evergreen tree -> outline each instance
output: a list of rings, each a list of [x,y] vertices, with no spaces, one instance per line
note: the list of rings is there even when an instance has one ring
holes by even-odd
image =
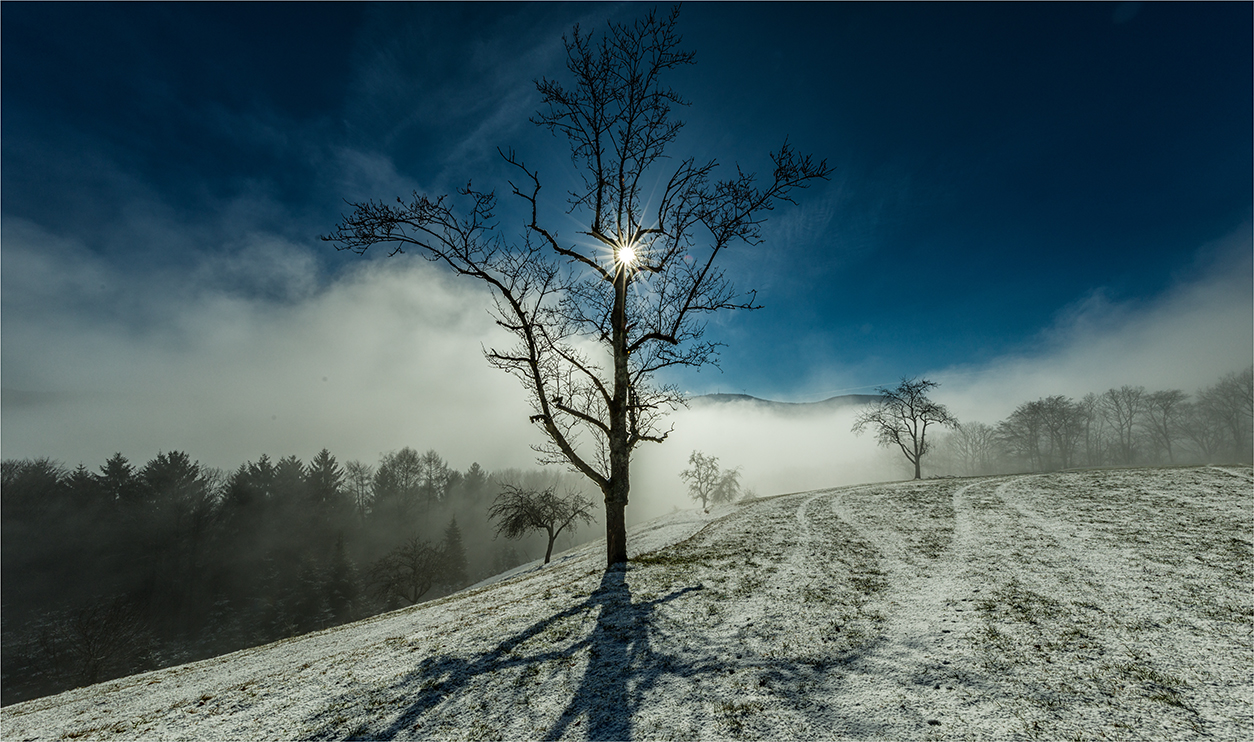
[[[114,453],[100,469],[100,474],[96,475],[99,487],[104,497],[111,502],[120,503],[130,502],[139,496],[139,482],[133,468],[125,457],[120,453]]]
[[[57,506],[63,499],[65,481],[68,474],[60,464],[48,458],[5,461],[2,484],[4,513],[5,520],[15,519],[32,520],[42,518],[55,512]]]
[[[68,501],[75,511],[82,513],[94,510],[101,504],[100,489],[97,477],[81,464],[65,479],[65,486],[67,491]]]
[[[328,518],[333,514],[340,514],[344,504],[345,472],[325,447],[315,456],[307,470],[305,482],[307,494],[316,512]]]
[[[347,554],[343,536],[339,535],[336,542],[329,567],[326,588],[326,599],[330,610],[332,621],[336,624],[347,623],[355,618],[358,593],[356,568]]]
[[[442,563],[442,582],[451,588],[456,589],[465,585],[467,581],[467,559],[460,529],[455,518],[451,518],[445,529],[441,547]]]
[[[307,500],[306,469],[303,464],[294,454],[279,460],[274,469],[273,499],[281,510],[285,510],[289,514],[301,510]]]
[[[470,501],[478,501],[487,489],[489,482],[489,474],[475,461],[463,476],[459,486]]]

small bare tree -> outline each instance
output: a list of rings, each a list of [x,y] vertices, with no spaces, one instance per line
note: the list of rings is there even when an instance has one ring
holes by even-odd
[[[429,542],[413,536],[404,543],[375,562],[371,567],[369,576],[377,594],[385,603],[392,604],[399,599],[411,605],[415,604],[433,587],[441,581],[445,562],[443,553]]]
[[[568,527],[574,531],[579,520],[589,525],[593,519],[591,512],[592,502],[572,492],[568,492],[565,496],[557,496],[553,487],[538,491],[528,490],[509,484],[504,484],[502,493],[497,497],[489,510],[490,519],[497,521],[497,534],[512,539],[521,537],[532,531],[544,530],[548,537],[544,565],[549,563],[555,541],[559,534]]]
[[[938,425],[954,428],[958,425],[957,419],[950,415],[945,406],[934,402],[927,397],[927,392],[939,384],[928,380],[903,378],[898,387],[891,389],[884,387],[878,388],[881,399],[873,408],[859,414],[852,428],[853,432],[860,435],[868,426],[875,431],[879,445],[886,447],[897,446],[914,466],[914,479],[921,479],[921,458],[930,450],[926,432],[929,426]]]
[[[52,670],[64,673],[69,680],[79,685],[89,685],[108,679],[140,671],[148,661],[153,638],[142,618],[131,603],[121,596],[93,602],[62,615],[54,616],[41,628],[38,641]]]
[[[718,344],[704,339],[703,316],[721,310],[755,308],[753,292],[739,295],[717,264],[721,253],[735,245],[758,246],[765,213],[816,179],[826,179],[831,169],[785,144],[771,156],[775,168],[761,186],[753,175],[736,168],[727,180],[715,180],[716,161],[681,160],[665,173],[666,151],[683,127],[671,109],[688,103],[662,81],[666,73],[694,62],[693,53],[679,49],[678,8],[665,17],[652,13],[633,24],[612,23],[597,42],[577,27],[564,41],[573,88],[545,78],[536,82],[544,107],[531,121],[568,140],[580,185],[570,192],[563,224],[573,215],[584,227],[573,240],[544,220],[553,205],[541,197],[541,177],[511,150],[499,152],[520,178],[509,186],[528,214],[521,240],[509,242],[496,231],[495,194],[468,185],[457,192],[467,206],[458,210],[449,198],[414,194],[411,201],[359,203],[326,240],[359,254],[376,244],[392,245],[394,254],[410,246],[459,274],[485,282],[494,291],[497,323],[517,339],[514,348],[487,350],[489,363],[521,380],[530,397],[533,421],[547,440],[537,447],[542,463],[562,463],[590,478],[605,496],[608,567],[626,561],[625,510],[629,497],[631,452],[642,442],[661,442],[668,436],[660,417],[684,402],[676,387],[652,385],[655,373],[674,366],[696,367],[715,362]]]
[[[709,504],[733,501],[739,492],[739,469],[720,470],[717,457],[709,456],[694,450],[689,457],[690,468],[681,472],[680,476],[687,486],[691,497],[701,502],[702,509],[708,512]]]

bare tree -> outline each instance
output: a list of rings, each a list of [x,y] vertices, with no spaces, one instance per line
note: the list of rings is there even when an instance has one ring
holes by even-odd
[[[1223,429],[1200,403],[1184,402],[1181,407],[1182,424],[1181,430],[1201,461],[1215,462],[1224,444],[1225,434]]]
[[[345,463],[346,489],[352,501],[354,510],[363,523],[370,509],[373,496],[372,489],[374,470],[372,466],[356,460],[352,460]]]
[[[997,438],[995,428],[981,422],[972,422],[955,426],[954,434],[949,438],[950,444],[965,473],[969,475],[985,474],[989,471],[996,453]]]
[[[1043,468],[1049,470],[1071,467],[1075,462],[1077,451],[1084,432],[1085,416],[1083,405],[1063,395],[1055,395],[1039,400],[1037,404],[1044,430],[1047,434],[1047,447],[1044,453]]]
[[[1251,426],[1254,416],[1254,366],[1238,373],[1227,374],[1212,386],[1202,389],[1198,394],[1198,407],[1223,432],[1228,455],[1234,461],[1250,461],[1252,457],[1251,444]]]
[[[722,252],[735,245],[757,246],[766,212],[815,179],[826,179],[831,169],[785,144],[771,156],[775,168],[764,185],[738,168],[725,180],[715,180],[716,163],[684,159],[665,174],[666,150],[682,129],[671,108],[688,104],[661,79],[672,70],[693,63],[694,54],[680,49],[677,8],[664,17],[653,13],[632,24],[611,23],[598,41],[576,28],[564,41],[573,88],[545,78],[536,82],[544,107],[531,121],[568,140],[580,184],[569,193],[567,212],[585,226],[573,240],[542,219],[553,205],[541,197],[540,175],[512,150],[499,152],[519,178],[509,186],[530,216],[520,240],[508,241],[496,231],[494,193],[467,186],[457,191],[466,208],[456,209],[452,199],[414,194],[411,201],[357,203],[326,241],[360,253],[377,244],[393,245],[393,254],[411,246],[460,275],[482,280],[494,290],[497,323],[517,339],[514,348],[487,350],[488,362],[521,380],[530,397],[533,423],[542,429],[547,442],[537,447],[542,463],[563,463],[590,478],[605,495],[608,566],[626,562],[625,512],[630,488],[630,459],[637,444],[666,440],[660,417],[684,402],[677,388],[652,384],[654,373],[675,366],[697,367],[715,362],[718,344],[704,339],[703,316],[721,310],[755,308],[753,292],[739,295],[717,264]]]
[[[370,578],[379,597],[391,605],[399,598],[411,605],[417,603],[428,591],[442,580],[442,570],[445,566],[444,553],[429,542],[414,536],[378,560],[371,567]]]
[[[1043,459],[1041,449],[1042,431],[1044,427],[1043,417],[1040,410],[1040,401],[1024,403],[1018,406],[1007,419],[997,424],[996,433],[999,441],[1009,454],[1027,461],[1029,469],[1037,470],[1041,468]]]
[[[405,447],[400,450],[386,454],[382,458],[375,472],[372,484],[372,513],[375,517],[395,523],[409,523],[423,497],[423,467],[420,455],[413,448]]]
[[[1145,411],[1146,395],[1144,388],[1125,385],[1117,389],[1111,389],[1102,395],[1100,408],[1105,419],[1115,434],[1116,449],[1119,455],[1120,462],[1126,465],[1134,463],[1136,455],[1136,432],[1141,418]]]
[[[690,468],[681,472],[680,476],[687,486],[691,497],[701,502],[702,509],[708,511],[710,503],[732,502],[740,490],[738,469],[720,470],[717,457],[709,456],[694,450],[689,457]]]
[[[419,489],[421,497],[425,504],[425,512],[429,513],[432,505],[443,501],[447,495],[447,491],[453,475],[452,471],[437,452],[430,449],[418,459],[419,473]]]
[[[83,686],[138,671],[148,662],[152,636],[131,602],[121,597],[101,599],[49,620],[41,629],[38,641],[51,667],[66,674],[71,681]]]
[[[1185,405],[1188,395],[1177,389],[1151,393],[1145,397],[1145,413],[1142,423],[1150,438],[1156,446],[1166,452],[1168,463],[1174,463],[1173,441],[1177,440],[1181,435]]]
[[[1090,392],[1083,397],[1079,403],[1084,415],[1082,419],[1083,427],[1084,455],[1084,463],[1089,466],[1098,466],[1104,464],[1106,460],[1107,442],[1104,418],[1101,413],[1101,396]]]
[[[884,387],[877,389],[882,398],[872,409],[859,414],[852,428],[853,432],[860,434],[868,427],[874,430],[880,445],[886,447],[897,446],[914,466],[914,479],[921,479],[921,459],[928,451],[927,430],[929,426],[937,425],[953,428],[958,425],[958,420],[949,414],[945,406],[935,403],[927,397],[927,391],[940,385],[925,379],[904,378],[894,390]]]
[[[511,484],[502,484],[503,491],[495,500],[489,511],[490,519],[497,521],[497,534],[513,539],[519,538],[532,531],[541,530],[546,531],[548,538],[544,563],[549,564],[554,544],[559,534],[568,527],[573,530],[578,527],[576,521],[591,523],[593,519],[591,512],[592,502],[572,492],[568,492],[565,496],[558,496],[552,487],[539,491],[524,489]]]

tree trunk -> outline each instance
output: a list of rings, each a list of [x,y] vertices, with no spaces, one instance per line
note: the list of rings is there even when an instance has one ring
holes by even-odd
[[[625,510],[626,502],[612,502],[607,499],[605,504],[606,512],[607,570],[612,569],[617,565],[626,564],[627,558],[625,528]]]
[[[607,570],[627,561],[625,526],[625,512],[629,491],[630,444],[628,423],[629,381],[625,307],[628,279],[628,267],[620,261],[614,278],[615,298],[612,315],[614,377],[613,396],[609,406],[610,429],[608,438],[610,474],[605,493],[607,540]]]

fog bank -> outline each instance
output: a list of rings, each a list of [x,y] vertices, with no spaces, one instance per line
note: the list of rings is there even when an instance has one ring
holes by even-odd
[[[95,469],[116,451],[139,463],[162,451],[183,450],[206,465],[230,469],[265,452],[273,457],[295,454],[306,461],[324,446],[341,460],[377,461],[381,453],[405,447],[437,450],[453,468],[464,470],[476,460],[489,469],[534,467],[531,445],[540,441],[519,383],[487,365],[481,348],[510,341],[490,320],[488,294],[472,282],[451,277],[413,256],[361,261],[327,282],[310,256],[326,246],[296,244],[262,236],[181,272],[158,268],[123,270],[79,245],[16,219],[4,224],[3,279],[3,457],[46,456]],[[994,423],[1024,401],[1055,394],[1078,396],[1125,384],[1193,391],[1249,364],[1253,350],[1250,235],[1244,230],[1199,252],[1199,268],[1154,300],[1138,304],[1114,302],[1099,291],[1069,309],[1025,351],[980,367],[903,370],[903,375],[925,375],[943,383],[934,396],[962,420]],[[759,407],[730,404],[681,409],[669,419],[674,429],[665,445],[641,444],[634,464],[632,520],[691,506],[678,475],[693,449],[718,458],[724,468],[741,468],[743,486],[762,495],[907,476],[899,456],[849,432],[855,410],[809,415],[783,415]]]

